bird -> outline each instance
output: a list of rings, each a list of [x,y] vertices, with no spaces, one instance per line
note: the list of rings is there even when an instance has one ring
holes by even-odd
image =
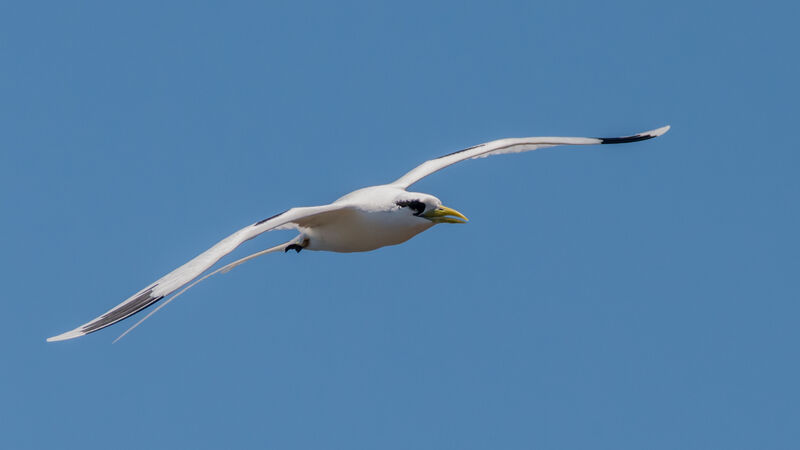
[[[198,283],[217,273],[224,273],[245,262],[267,253],[296,251],[365,252],[388,246],[402,244],[418,234],[438,224],[461,224],[469,221],[463,214],[442,204],[441,200],[431,194],[408,191],[409,187],[424,178],[458,162],[503,154],[519,153],[562,145],[587,145],[632,143],[661,136],[671,128],[667,126],[629,136],[604,138],[570,137],[547,137],[505,138],[477,145],[426,161],[391,183],[362,188],[349,193],[329,204],[318,206],[294,207],[249,225],[237,231],[146,287],[100,316],[70,331],[48,338],[48,342],[68,340],[89,334],[110,326],[139,312],[183,288],[118,337],[117,341],[161,308]],[[294,238],[284,243],[239,259],[199,278],[205,272],[243,243],[265,232],[282,229],[295,229],[300,233]]]

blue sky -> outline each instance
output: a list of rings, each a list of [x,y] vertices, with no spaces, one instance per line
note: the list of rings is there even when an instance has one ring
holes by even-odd
[[[112,6],[106,2],[5,4],[0,15],[0,179],[3,309],[0,331],[0,447],[20,449],[58,448],[509,449],[705,449],[794,448],[800,437],[798,338],[798,150],[794,134],[798,112],[797,5],[789,2],[555,2],[262,3],[156,2]],[[297,205],[325,204],[353,189],[390,181],[428,158],[501,137],[625,135],[666,125],[674,127],[661,139],[623,146],[554,149],[466,162],[414,185],[469,216],[469,225],[437,227],[402,245],[362,254],[293,253],[267,256],[197,286],[117,344],[110,344],[128,322],[74,341],[47,345],[44,339],[91,319],[242,226]],[[247,243],[235,256],[282,242],[293,234],[279,231]]]

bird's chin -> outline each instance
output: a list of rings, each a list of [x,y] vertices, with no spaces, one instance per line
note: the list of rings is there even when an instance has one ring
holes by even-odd
[[[421,216],[429,220],[435,224],[444,223],[464,223],[468,222],[467,217],[455,210],[445,206],[440,206],[440,207],[433,209],[422,214]]]

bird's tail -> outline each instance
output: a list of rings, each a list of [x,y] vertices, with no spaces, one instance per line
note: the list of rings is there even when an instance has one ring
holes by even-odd
[[[289,241],[271,248],[257,252],[228,264],[196,280],[162,303],[144,317],[129,328],[113,341],[115,343],[126,335],[143,322],[183,293],[197,284],[214,275],[220,273],[226,273],[238,266],[250,260],[269,253],[283,251],[291,245],[297,243],[298,237]]]

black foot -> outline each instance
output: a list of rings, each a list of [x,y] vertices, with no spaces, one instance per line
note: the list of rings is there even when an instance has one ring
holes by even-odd
[[[298,254],[303,248],[303,247],[297,244],[291,244],[285,248],[285,253],[289,251],[290,250],[295,250]]]

